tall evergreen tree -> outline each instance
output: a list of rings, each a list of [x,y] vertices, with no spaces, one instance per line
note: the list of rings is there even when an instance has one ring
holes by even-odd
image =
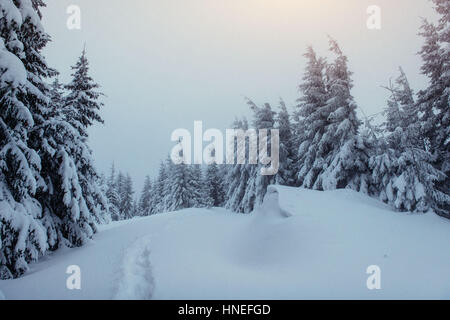
[[[53,81],[51,85],[50,92],[50,115],[49,115],[51,118],[60,115],[64,102],[63,84],[59,83],[59,78],[56,76]]]
[[[224,192],[222,178],[223,177],[220,172],[219,168],[215,162],[207,166],[206,171],[204,182],[206,202],[207,207],[215,206],[213,207],[219,207],[223,206],[224,202]]]
[[[205,188],[203,184],[203,173],[201,169],[200,165],[195,164],[187,166],[188,173],[187,190],[189,197],[189,208],[197,208],[204,207],[209,205],[207,199],[206,200]]]
[[[324,160],[329,149],[324,143],[318,148],[323,136],[325,133],[325,129],[328,124],[328,116],[329,112],[326,104],[328,97],[325,80],[325,70],[326,64],[324,59],[318,57],[312,47],[308,47],[307,51],[304,56],[308,59],[307,64],[304,74],[302,84],[298,87],[302,95],[298,100],[297,110],[294,115],[296,121],[295,132],[296,136],[295,143],[298,147],[298,161],[296,166],[298,171],[296,184],[308,188],[312,188],[323,166]]]
[[[72,80],[69,84],[65,86],[69,93],[65,100],[65,106],[64,111],[66,114],[67,119],[73,126],[79,130],[81,136],[87,137],[87,128],[89,127],[95,122],[103,123],[104,122],[98,112],[104,104],[98,101],[102,93],[95,90],[99,88],[99,86],[89,74],[89,63],[86,54],[86,49],[83,49],[82,53],[77,62],[72,68]]]
[[[191,194],[189,184],[191,180],[191,176],[190,169],[187,164],[181,163],[182,164],[173,165],[173,170],[169,171],[167,188],[165,193],[167,210],[170,211],[174,211],[184,209],[191,207],[192,203]]]
[[[45,230],[38,221],[42,214],[40,206],[34,198],[37,189],[41,184],[39,173],[41,164],[40,159],[36,152],[28,146],[28,135],[35,123],[35,113],[40,107],[41,98],[45,94],[40,91],[43,83],[40,72],[32,73],[45,62],[39,52],[47,41],[48,37],[43,31],[38,12],[32,5],[31,1],[14,1],[0,1],[0,186],[0,279],[5,279],[22,275],[28,269],[27,264],[37,259],[48,248]],[[46,65],[42,70],[43,76],[52,74]],[[27,62],[27,54],[36,58]]]
[[[440,194],[437,200],[436,208],[439,212],[450,216],[450,203],[449,199],[450,181],[450,93],[450,54],[449,50],[450,42],[450,3],[446,0],[432,0],[436,11],[440,17],[437,24],[433,24],[425,20],[421,28],[420,35],[425,38],[425,43],[419,53],[423,58],[422,73],[429,78],[429,86],[418,93],[418,103],[421,114],[420,119],[425,140],[429,150],[435,158],[434,165],[437,169],[443,172],[447,176],[441,181],[437,181],[436,186]]]
[[[275,178],[275,182],[278,184],[288,186],[295,186],[295,181],[294,177],[295,173],[294,166],[296,160],[294,148],[294,142],[293,127],[291,123],[291,117],[283,100],[280,100],[280,109],[277,115],[276,123],[276,127],[279,131],[279,138],[280,142],[279,149],[279,164],[280,164],[278,173]]]
[[[227,199],[226,207],[233,211],[245,213],[250,213],[257,205],[261,204],[266,193],[268,185],[275,183],[275,176],[262,175],[261,170],[264,164],[252,164],[249,160],[249,147],[250,141],[242,145],[236,145],[235,150],[244,154],[246,158],[245,164],[239,164],[236,160],[234,168],[230,168],[229,174],[227,177],[227,183],[229,187],[227,193]],[[253,125],[254,129],[274,129],[275,119],[275,113],[269,104],[265,103],[262,107],[258,107],[253,101],[248,100],[248,104],[253,112]],[[241,129],[245,131],[249,128],[246,121],[237,121],[234,125],[236,129]],[[269,132],[266,138],[267,151],[271,150],[271,138]],[[261,138],[257,136],[257,143],[265,143],[258,140]]]
[[[348,70],[348,59],[342,52],[336,40],[330,39],[330,51],[335,54],[336,58],[332,63],[327,65],[326,72],[328,99],[325,106],[324,113],[327,118],[327,122],[324,133],[321,138],[317,146],[318,150],[324,150],[323,167],[312,187],[319,190],[327,190],[339,188],[351,188],[358,191],[363,191],[367,192],[368,185],[367,166],[368,156],[366,143],[359,134],[359,128],[361,124],[356,115],[356,110],[357,106],[351,94],[351,90],[353,86],[351,77],[352,73]]]
[[[436,180],[442,179],[444,175],[432,166],[433,156],[425,149],[421,127],[417,117],[418,107],[414,100],[413,93],[409,86],[406,76],[400,67],[400,75],[393,86],[389,88],[391,95],[388,101],[387,113],[396,115],[387,118],[387,123],[386,127],[387,135],[379,141],[377,152],[369,161],[371,172],[372,183],[375,187],[381,200],[401,211],[412,211],[423,212],[428,210],[433,205],[434,199],[438,195],[434,185]]]
[[[158,176],[154,184],[154,205],[153,212],[157,213],[167,212],[166,199],[166,192],[165,192],[168,181],[168,172],[166,164],[163,160],[160,165]]]
[[[68,94],[64,101],[63,113],[67,122],[77,129],[85,144],[87,140],[87,129],[95,122],[104,123],[97,111],[104,105],[97,100],[102,94],[94,90],[99,87],[89,75],[89,64],[86,56],[86,52],[84,49],[82,54],[75,66],[71,67],[73,71],[71,83],[65,86]],[[79,174],[79,180],[82,192],[85,198],[88,209],[93,215],[97,222],[103,222],[105,213],[107,209],[107,200],[105,196],[98,187],[98,174],[95,168],[92,156],[92,152],[86,144],[82,154],[80,149],[74,150],[75,163]]]
[[[230,165],[227,165],[228,169],[225,184],[227,185],[226,194],[226,199],[225,207],[235,212],[251,212],[247,211],[243,204],[243,199],[247,189],[247,182],[250,176],[251,170],[251,165],[247,164],[243,165],[237,163],[237,152],[244,152],[248,155],[248,147],[235,144],[234,147],[234,164]],[[236,119],[233,123],[232,128],[240,130],[247,131],[249,127],[248,122],[245,118],[243,119]]]
[[[118,204],[119,220],[123,220],[125,215],[125,212],[126,208],[125,208],[123,199],[125,192],[125,178],[124,174],[120,171],[119,171],[116,178],[116,191],[118,195],[119,202]]]
[[[153,202],[152,204],[153,196],[153,192],[152,183],[150,177],[147,175],[145,179],[144,186],[140,197],[139,204],[139,209],[140,215],[144,216],[148,216],[152,214]]]
[[[116,221],[120,220],[120,208],[119,210],[120,202],[120,197],[118,192],[117,189],[116,172],[114,163],[113,163],[110,170],[110,174],[108,178],[107,185],[106,196],[108,200],[109,204],[109,213],[111,217],[114,221]]]

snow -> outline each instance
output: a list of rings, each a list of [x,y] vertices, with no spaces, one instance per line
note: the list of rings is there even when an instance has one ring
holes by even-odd
[[[5,45],[3,39],[0,39],[0,71],[1,69],[0,83],[3,87],[7,83],[11,83],[12,87],[17,87],[26,83],[27,79],[27,73],[23,64],[20,59],[13,54],[6,50]]]
[[[394,213],[383,203],[351,190],[342,190],[322,192],[302,189],[270,186],[263,204],[249,215],[231,213],[224,209],[190,209],[114,223],[103,227],[90,243],[80,249],[63,249],[31,266],[30,272],[20,279],[0,281],[0,288],[8,299],[248,299],[450,299],[450,253],[447,249],[450,238],[450,221],[431,213],[422,214]],[[81,268],[82,290],[66,290],[66,267],[77,264]],[[381,270],[381,290],[369,290],[366,286],[368,266],[377,265]]]

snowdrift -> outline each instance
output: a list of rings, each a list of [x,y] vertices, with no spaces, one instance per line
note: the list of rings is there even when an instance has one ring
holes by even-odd
[[[280,205],[280,194],[278,186],[269,186],[262,205],[255,210],[255,215],[262,218],[267,217],[271,217],[275,218],[280,217],[290,217],[291,213],[283,209]]]
[[[450,299],[450,254],[448,247],[450,240],[450,221],[433,213],[421,214],[396,213],[383,203],[351,190],[341,190],[325,192],[275,186],[271,186],[262,205],[249,215],[235,214],[222,209],[191,209],[112,224],[103,228],[91,244],[83,248],[59,251],[44,261],[33,265],[31,272],[21,279],[0,281],[0,289],[8,299],[282,299]],[[65,285],[67,277],[66,267],[74,264],[79,265],[82,272],[82,290],[68,290]],[[375,264],[381,269],[381,290],[369,290],[366,285],[368,277],[367,268]]]

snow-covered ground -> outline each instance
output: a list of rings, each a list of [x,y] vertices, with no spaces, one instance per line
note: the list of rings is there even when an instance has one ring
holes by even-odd
[[[192,209],[112,224],[104,227],[89,245],[83,248],[62,250],[34,265],[28,274],[17,280],[0,281],[0,289],[7,299],[254,299],[397,299],[450,299],[450,249],[450,221],[432,214],[415,214],[395,213],[382,203],[350,190],[323,192],[281,187],[270,187],[263,206],[250,215],[233,214],[222,209]],[[78,265],[81,269],[81,290],[68,290],[66,268],[70,265]],[[381,268],[381,290],[368,290],[366,269],[373,264]]]

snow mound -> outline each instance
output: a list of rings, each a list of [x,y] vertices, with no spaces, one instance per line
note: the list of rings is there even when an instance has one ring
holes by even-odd
[[[6,298],[2,291],[0,289],[0,300],[6,300]]]
[[[291,214],[280,206],[280,198],[278,186],[272,185],[268,187],[267,192],[264,198],[262,205],[258,207],[255,211],[256,216],[264,218],[271,217],[273,218],[282,217],[286,218],[291,216]]]

